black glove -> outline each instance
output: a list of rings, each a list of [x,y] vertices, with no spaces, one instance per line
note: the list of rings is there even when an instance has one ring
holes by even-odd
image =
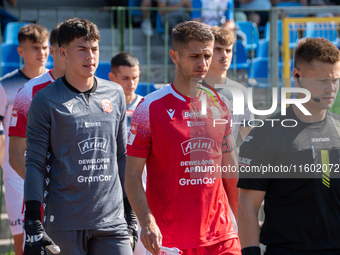
[[[256,246],[250,246],[252,247],[247,247],[242,249],[241,251],[242,255],[259,255],[261,254],[261,250],[260,247]]]
[[[47,254],[45,248],[48,248],[53,254],[57,254],[61,252],[59,248],[46,233],[40,221],[41,220],[35,219],[36,220],[28,219],[26,215],[25,220],[25,225],[24,225],[26,236],[26,240],[24,248],[24,252],[23,255],[42,255]]]
[[[127,223],[128,227],[128,231],[130,239],[131,246],[133,251],[135,250],[138,239],[138,226],[137,219],[136,215],[132,209],[127,197],[124,198],[124,203],[125,219]]]

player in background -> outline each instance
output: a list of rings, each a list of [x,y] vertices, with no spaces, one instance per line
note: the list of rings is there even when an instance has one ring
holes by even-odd
[[[33,97],[36,92],[42,89],[60,77],[64,75],[65,71],[65,64],[59,53],[59,49],[57,37],[60,24],[50,32],[50,54],[53,59],[53,69],[36,78],[29,80],[19,91],[15,98],[14,103],[9,130],[9,162],[13,169],[24,179],[26,170],[25,165],[26,137],[27,112]]]
[[[137,106],[143,97],[135,93],[137,88],[140,76],[140,72],[139,63],[138,59],[129,53],[125,52],[120,52],[115,55],[111,60],[111,71],[109,74],[109,79],[121,85],[124,91],[125,98],[126,104],[126,113],[127,135],[130,129],[132,117],[135,110]],[[134,251],[134,255],[146,255],[146,250],[139,237]],[[142,176],[144,191],[146,187],[146,170],[144,169]],[[138,236],[140,236],[140,232],[141,228],[138,221]]]
[[[224,95],[232,104],[233,96],[231,92],[228,88],[228,86],[232,86],[242,90],[245,99],[247,96],[247,89],[241,84],[232,80],[227,77],[227,72],[231,64],[233,52],[233,47],[236,39],[234,33],[226,28],[215,26],[211,28],[215,38],[213,56],[211,65],[207,74],[204,81],[205,81],[214,88],[216,84],[225,84],[224,88],[218,88],[216,89],[218,93]],[[233,133],[235,141],[240,133],[242,140],[246,138],[251,130],[251,128],[248,124],[248,121],[252,119],[252,114],[249,109],[248,105],[247,100],[245,100],[244,111],[244,115],[237,115],[233,114]],[[235,150],[236,157],[238,155],[237,150]]]
[[[339,166],[340,130],[340,116],[327,110],[332,106],[339,88],[340,68],[340,52],[331,42],[323,38],[305,38],[300,40],[295,50],[293,77],[298,87],[308,90],[312,97],[299,107],[294,104],[288,107],[285,114],[280,112],[268,119],[276,119],[278,123],[288,119],[297,121],[295,126],[287,127],[280,125],[273,126],[265,120],[263,126],[254,128],[240,148],[240,169],[251,168],[255,169],[260,166],[276,166],[295,167],[299,170],[284,173],[279,177],[280,171],[274,172],[270,175],[260,176],[249,173],[241,174],[238,186],[240,190],[239,213],[238,221],[239,225],[239,232],[243,255],[260,255],[259,241],[267,246],[265,255],[288,254],[300,255],[309,254],[340,254],[340,246],[338,234],[340,227],[339,215],[340,211],[340,179],[333,167]],[[259,234],[258,212],[264,198],[265,220]],[[303,93],[298,93],[297,98],[301,100],[307,96]],[[301,109],[302,105],[310,114],[304,113]],[[321,172],[318,166],[322,167]]]
[[[5,93],[0,93],[0,120],[3,125],[5,137],[5,144],[6,148],[5,153],[5,160],[3,168],[3,173],[4,185],[6,190],[5,194],[6,208],[9,219],[11,232],[13,236],[14,244],[14,250],[16,255],[20,255],[22,250],[23,238],[23,233],[22,222],[24,217],[22,213],[23,189],[23,180],[12,168],[9,163],[9,154],[8,156],[9,140],[8,133],[13,105],[15,97],[19,89],[28,81],[33,78],[41,75],[46,72],[45,65],[49,54],[48,43],[49,34],[45,27],[34,24],[24,25],[19,31],[18,36],[19,45],[17,49],[19,55],[23,58],[24,62],[23,68],[15,70],[12,72],[7,74],[0,79],[0,87],[3,87]]]
[[[208,27],[204,24],[192,21],[179,23],[172,31],[172,49],[169,54],[176,67],[176,75],[173,83],[145,97],[137,107],[133,116],[128,141],[128,153],[125,187],[130,201],[137,215],[142,228],[141,233],[141,239],[146,249],[150,251],[153,255],[157,255],[161,245],[168,247],[176,247],[184,251],[184,255],[199,254],[240,254],[240,246],[237,234],[231,219],[227,196],[233,201],[237,201],[238,192],[236,188],[236,178],[220,178],[220,174],[214,175],[201,172],[195,172],[195,166],[200,168],[216,166],[237,166],[235,155],[233,151],[233,139],[230,126],[226,125],[219,125],[213,128],[213,121],[217,118],[231,120],[231,113],[229,103],[224,97],[220,100],[207,96],[211,93],[197,83],[205,77],[211,62],[213,51],[214,36]],[[145,162],[148,170],[146,194],[144,193],[141,177]],[[207,97],[207,115],[202,115],[200,97]],[[231,205],[236,212],[237,203]]]
[[[137,224],[121,183],[124,181],[126,157],[126,142],[125,97],[120,85],[93,76],[99,61],[99,44],[100,36],[97,26],[88,20],[73,18],[63,22],[59,27],[58,36],[59,53],[65,64],[65,75],[35,94],[28,112],[27,124],[26,173],[25,177],[24,194],[26,208],[25,215],[25,230],[29,241],[25,243],[24,254],[37,254],[55,242],[61,248],[61,254],[98,254],[131,255],[132,252],[128,228],[135,230]],[[44,228],[40,220],[40,209],[43,198],[46,199],[43,221]],[[128,226],[124,217],[124,210],[127,216]],[[50,166],[45,165],[48,156]],[[48,179],[44,179],[45,175],[49,175]]]
[[[129,132],[132,116],[136,107],[140,101],[143,97],[135,93],[138,85],[140,74],[139,62],[138,59],[129,53],[125,52],[120,52],[115,55],[111,60],[111,71],[109,74],[109,79],[112,81],[117,83],[122,86],[124,92],[126,104],[126,112],[127,128],[127,132]]]
[[[233,51],[233,46],[236,39],[234,33],[230,30],[224,27],[219,27],[215,26],[211,28],[215,38],[214,45],[212,61],[207,74],[204,81],[211,86],[216,89],[216,91],[224,96],[229,100],[232,106],[233,96],[231,92],[227,87],[231,88],[235,87],[243,92],[244,97],[247,98],[247,89],[243,85],[236,82],[232,80],[227,77],[227,72],[231,64],[232,57]],[[245,101],[244,108],[244,114],[240,115],[232,115],[233,126],[232,131],[234,137],[234,141],[236,141],[239,134],[240,134],[243,141],[247,136],[252,128],[248,124],[248,120],[252,119],[252,115],[248,107],[247,101]],[[216,84],[223,84],[223,88],[215,88],[215,83]],[[235,153],[237,159],[238,157],[237,148],[234,149]],[[234,222],[236,228],[237,230],[237,224],[235,219]],[[235,216],[232,214],[233,218]],[[232,112],[233,114],[233,107]]]

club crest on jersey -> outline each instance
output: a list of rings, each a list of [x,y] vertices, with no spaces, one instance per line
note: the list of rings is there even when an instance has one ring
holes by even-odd
[[[212,154],[213,146],[214,148],[215,141],[209,138],[201,137],[197,137],[199,138],[192,138],[182,143],[181,144],[182,150],[184,154],[185,155],[186,155],[192,152],[199,151],[204,151],[210,154]]]
[[[113,109],[111,101],[107,99],[105,99],[101,101],[103,110],[104,112],[108,113],[112,112]]]
[[[96,150],[100,150],[106,152],[107,152],[109,143],[109,140],[100,137],[97,137],[93,138],[89,138],[78,143],[78,146],[82,155],[90,151]]]

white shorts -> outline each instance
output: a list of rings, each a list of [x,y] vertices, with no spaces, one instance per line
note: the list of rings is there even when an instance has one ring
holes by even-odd
[[[21,178],[9,178],[4,180],[5,194],[6,208],[9,220],[10,228],[12,236],[24,233],[22,223],[23,225],[24,214],[22,214],[23,200],[23,196],[24,180]]]

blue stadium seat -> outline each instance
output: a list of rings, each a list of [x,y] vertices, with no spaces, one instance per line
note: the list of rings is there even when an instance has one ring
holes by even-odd
[[[108,75],[110,71],[111,73],[111,63],[109,62],[99,62],[96,72],[96,74],[95,75],[100,78],[104,79],[109,80]]]
[[[136,90],[135,93],[142,96],[146,96],[148,93],[147,94],[148,88],[148,83],[144,82],[140,82],[138,85]],[[149,93],[153,92],[157,90],[157,88],[156,88],[154,83],[149,83]]]
[[[48,58],[45,66],[47,69],[53,69],[53,59],[50,54],[49,56],[48,54]]]
[[[5,76],[4,75],[17,69],[20,67],[19,64],[20,63],[1,63],[1,76]]]
[[[157,12],[156,17],[156,30],[159,34],[163,34],[165,33],[165,29],[162,23],[161,19],[161,15]]]
[[[256,53],[256,57],[268,57],[269,47],[269,40],[265,39],[260,39],[258,45]]]
[[[4,35],[4,42],[10,44],[18,44],[18,33],[21,27],[22,27],[27,24],[31,24],[32,23],[25,22],[21,22],[19,27],[19,22],[9,22],[5,28]]]
[[[271,79],[268,79],[268,63],[269,59],[265,57],[258,57],[253,59],[252,58],[252,63],[251,65],[249,65],[248,71],[248,75],[249,79],[248,84],[250,86],[264,88],[271,86]],[[283,77],[282,76],[281,66],[280,65],[279,72],[279,78]],[[251,70],[251,66],[252,65],[253,70]],[[280,86],[282,85],[280,82]]]
[[[292,2],[288,1],[286,2],[282,2],[278,3],[275,7],[282,8],[299,8],[304,6],[299,2]],[[289,14],[286,16],[291,17],[306,17],[306,15],[302,14]]]
[[[247,50],[255,49],[256,50],[258,44],[259,38],[259,34],[258,29],[255,23],[250,21],[235,21],[236,25],[238,25],[239,29],[246,34],[247,38],[247,42],[246,47]]]
[[[289,26],[290,34],[289,38],[290,40],[289,45],[290,49],[294,49],[296,47],[298,39],[299,39],[298,33],[298,29],[296,24],[294,23],[290,23]],[[281,45],[283,40],[282,37],[282,21],[280,20],[279,19],[277,25],[278,39],[279,45]],[[268,41],[271,39],[270,36],[270,22],[267,22],[265,28],[265,32],[264,36]]]
[[[321,23],[307,22],[305,32],[305,37],[319,38],[320,37],[325,38],[332,42],[333,44],[337,46],[338,44],[339,38],[338,40],[337,26],[335,22]]]
[[[17,51],[18,44],[13,44],[1,43],[1,63],[15,63],[19,64],[20,62],[20,57]]]
[[[235,66],[237,70],[242,69],[247,69],[249,65],[250,62],[247,49],[245,43],[239,40],[237,40],[234,45],[235,49],[231,63],[230,69],[233,69],[234,67],[234,57],[236,57],[236,62]]]

